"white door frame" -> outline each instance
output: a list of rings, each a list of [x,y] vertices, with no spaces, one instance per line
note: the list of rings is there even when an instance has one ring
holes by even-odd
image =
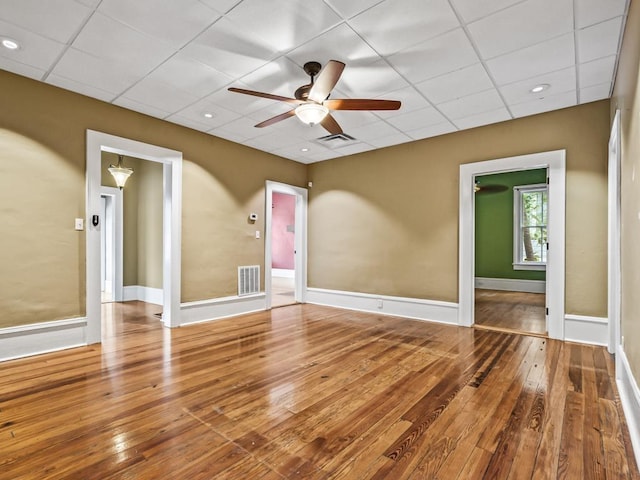
[[[86,340],[88,344],[101,342],[100,251],[100,222],[97,227],[92,224],[92,217],[100,215],[101,163],[101,152],[105,151],[163,163],[163,192],[164,196],[163,217],[163,322],[165,326],[175,327],[180,325],[181,236],[182,188],[182,153],[173,150],[87,129],[86,146],[86,302],[87,325]]]
[[[271,282],[272,268],[272,198],[274,192],[287,194],[295,196],[295,222],[294,245],[295,255],[294,259],[295,279],[295,302],[306,303],[307,277],[307,207],[308,191],[303,188],[272,181],[266,181],[265,219],[265,293],[267,310],[271,308],[272,280]]]
[[[112,202],[111,208],[112,210],[112,216],[111,220],[112,226],[112,232],[111,239],[113,247],[113,256],[111,268],[113,273],[112,284],[112,297],[113,301],[118,302],[123,301],[123,212],[122,191],[118,188],[114,187],[100,186],[100,192],[101,196],[110,197]],[[103,226],[108,219],[101,219]]]
[[[609,151],[608,158],[608,318],[609,330],[608,351],[613,354],[621,343],[621,219],[621,146],[620,123],[620,110],[618,109],[615,114],[612,126],[608,147]]]
[[[564,335],[565,267],[565,150],[552,151],[460,165],[459,216],[459,308],[458,323],[462,326],[472,326],[474,321],[475,239],[475,204],[474,185],[476,176],[509,171],[527,170],[539,168],[547,168],[549,178],[548,199],[549,205],[548,236],[549,248],[547,260],[546,281],[548,316],[548,334],[550,338],[563,339]]]

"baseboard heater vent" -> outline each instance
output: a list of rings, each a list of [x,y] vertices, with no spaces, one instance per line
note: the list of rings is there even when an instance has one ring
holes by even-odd
[[[252,266],[238,266],[238,296],[260,293],[260,265],[254,265]]]

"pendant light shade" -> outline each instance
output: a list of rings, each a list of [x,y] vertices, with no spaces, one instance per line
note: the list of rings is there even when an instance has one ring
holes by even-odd
[[[119,189],[122,190],[127,180],[133,172],[132,168],[125,167],[122,165],[123,157],[122,155],[118,155],[118,161],[117,165],[110,165],[108,171],[112,174]]]
[[[295,114],[304,124],[314,125],[321,122],[328,113],[329,112],[328,108],[322,105],[313,103],[307,103],[299,105],[295,110]]]

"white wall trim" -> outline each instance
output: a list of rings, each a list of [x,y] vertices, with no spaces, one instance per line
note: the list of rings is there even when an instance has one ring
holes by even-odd
[[[296,196],[295,207],[295,222],[294,245],[295,252],[294,297],[297,303],[306,303],[307,281],[307,227],[308,191],[304,188],[267,180],[265,188],[265,251],[264,288],[266,296],[266,310],[271,308],[272,288],[271,284],[272,272],[272,217],[273,193],[277,192]]]
[[[616,382],[629,432],[633,449],[635,454],[636,464],[640,465],[640,390],[632,372],[625,353],[621,345],[618,345],[615,357],[616,359]]]
[[[272,268],[271,270],[271,274],[273,277],[290,278],[295,278],[295,270],[291,269],[284,269]]]
[[[400,297],[314,288],[309,288],[307,292],[307,302],[310,303],[366,312],[404,317],[408,318],[456,325],[458,321],[458,304],[449,302]]]
[[[510,291],[534,293],[545,293],[545,280],[539,280],[513,279],[480,277],[475,277],[475,288]]]
[[[617,109],[613,120],[608,148],[608,316],[610,320],[608,349],[610,353],[614,353],[621,342],[621,220],[621,145],[620,122],[620,110]]]
[[[158,305],[163,305],[163,291],[162,289],[143,286],[136,285],[134,286],[127,286],[123,287],[123,301],[132,301],[137,300]]]
[[[475,203],[474,189],[475,177],[479,175],[509,171],[527,170],[535,168],[547,168],[549,183],[549,221],[548,225],[549,245],[546,279],[548,315],[548,330],[550,338],[564,339],[565,277],[565,236],[566,154],[565,150],[551,151],[465,164],[460,166],[459,198],[459,276],[459,300],[458,304],[459,316],[458,324],[462,326],[471,326],[474,322],[475,236],[474,229]]]
[[[185,325],[206,322],[266,310],[266,297],[264,293],[242,296],[232,296],[206,300],[182,303],[181,306],[181,325]]]
[[[565,336],[564,340],[581,343],[603,346],[608,345],[608,322],[607,318],[568,314],[564,316],[565,322],[564,328]]]
[[[86,138],[86,287],[87,343],[99,343],[101,338],[100,251],[100,224],[96,227],[91,224],[91,216],[100,214],[101,164],[101,152],[106,151],[158,162],[163,164],[163,193],[164,197],[163,212],[163,289],[164,293],[163,322],[166,326],[175,327],[180,325],[181,248],[182,188],[182,152],[100,132],[87,130]]]
[[[5,328],[0,329],[0,361],[8,360],[46,353],[86,345],[85,332],[88,320],[84,317],[55,321],[43,322],[35,324]]]

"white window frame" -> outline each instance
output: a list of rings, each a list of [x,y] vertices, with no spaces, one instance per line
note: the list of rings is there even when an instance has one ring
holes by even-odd
[[[513,234],[514,241],[513,250],[513,270],[537,270],[542,271],[546,270],[546,262],[522,262],[523,250],[521,234],[522,230],[522,194],[530,192],[541,191],[547,192],[547,210],[549,205],[548,198],[548,186],[546,183],[536,184],[513,186],[514,198],[514,211]],[[546,227],[548,230],[548,219]],[[547,211],[547,220],[548,218],[548,209]]]

